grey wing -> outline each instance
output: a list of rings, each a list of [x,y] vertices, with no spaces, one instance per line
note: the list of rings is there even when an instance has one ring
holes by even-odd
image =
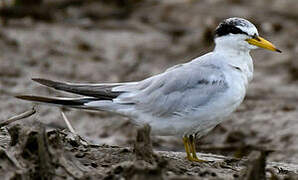
[[[210,100],[226,90],[228,86],[223,73],[219,68],[212,65],[192,65],[186,64],[174,69],[167,71],[162,74],[152,77],[143,81],[139,82],[137,91],[129,93],[125,93],[117,98],[122,102],[132,102],[138,111],[156,116],[163,117],[182,114],[186,113],[192,109],[207,105],[210,101]]]
[[[122,83],[90,84],[79,84],[65,83],[42,79],[33,79],[36,81],[44,85],[57,89],[85,96],[81,99],[63,99],[26,96],[20,96],[19,98],[27,100],[66,105],[70,106],[74,104],[80,108],[104,110],[128,114],[139,112],[150,114],[154,116],[164,117],[182,114],[208,104],[210,100],[226,90],[228,86],[223,73],[220,68],[213,65],[203,64],[191,64],[187,63],[170,69],[163,73],[149,78],[139,82]]]

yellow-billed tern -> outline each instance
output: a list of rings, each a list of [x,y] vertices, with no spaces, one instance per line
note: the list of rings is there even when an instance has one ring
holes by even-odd
[[[253,24],[246,20],[241,18],[229,18],[220,23],[215,32],[215,47],[213,51],[202,56],[198,57],[187,63],[174,66],[162,73],[137,82],[121,83],[78,84],[59,82],[43,79],[32,79],[42,84],[60,90],[82,95],[80,98],[65,98],[30,96],[24,95],[16,97],[26,100],[34,101],[56,105],[61,105],[66,107],[87,109],[114,112],[130,117],[135,124],[141,125],[147,123],[152,127],[152,134],[170,136],[182,136],[188,160],[198,162],[202,161],[197,157],[195,147],[195,139],[204,135],[220,123],[236,109],[241,103],[245,96],[248,84],[253,79],[253,62],[249,51],[258,47],[274,51],[282,52],[268,41],[260,37],[256,28]]]

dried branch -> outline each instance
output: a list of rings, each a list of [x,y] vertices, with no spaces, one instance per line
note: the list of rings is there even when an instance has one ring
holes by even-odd
[[[77,133],[76,133],[74,129],[70,123],[68,119],[64,113],[65,112],[61,111],[61,116],[62,114],[63,119],[65,122],[70,132],[74,135],[73,137],[75,141],[79,141],[81,143],[85,145],[89,145],[89,142],[84,139]]]
[[[76,135],[77,135],[77,134],[71,125],[69,121],[63,111],[61,111],[61,116],[62,114],[63,119],[65,122],[70,132]]]
[[[23,113],[12,117],[5,121],[1,123],[0,124],[0,128],[4,126],[10,125],[9,124],[19,120],[24,119],[31,116],[36,113],[35,105],[34,107],[33,105],[32,109]]]
[[[153,151],[151,139],[150,135],[151,129],[150,125],[148,124],[146,124],[142,127],[138,128],[137,133],[136,141],[134,144],[134,152],[136,160],[143,160],[150,163],[154,162],[157,156]]]

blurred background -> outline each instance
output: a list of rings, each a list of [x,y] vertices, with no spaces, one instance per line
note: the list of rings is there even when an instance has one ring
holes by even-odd
[[[31,94],[63,96],[74,96],[52,90],[34,83],[31,78],[38,77],[62,81],[91,83],[131,81],[138,80],[157,74],[178,63],[186,62],[213,49],[213,32],[218,23],[224,19],[235,16],[245,18],[249,20],[256,25],[261,36],[269,40],[282,50],[282,54],[259,49],[251,52],[255,65],[255,72],[254,79],[249,88],[245,101],[229,119],[218,126],[205,137],[198,141],[198,151],[207,152],[241,157],[253,149],[261,149],[272,151],[267,158],[271,161],[298,162],[298,42],[298,0],[131,0],[2,0],[0,6],[0,106],[1,120],[30,109],[33,104],[13,98],[14,94]],[[104,112],[89,112],[78,110],[63,109],[74,128],[80,135],[97,144],[104,144],[126,146],[131,146],[135,137],[135,127],[127,118]],[[59,108],[39,105],[37,114],[21,122],[26,123],[39,121],[53,128],[65,128]],[[163,150],[184,151],[181,139],[174,137],[153,137],[153,144],[156,150]]]

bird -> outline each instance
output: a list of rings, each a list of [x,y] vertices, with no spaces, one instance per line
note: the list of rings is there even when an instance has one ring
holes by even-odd
[[[159,74],[147,78],[139,81],[119,83],[102,83],[92,84],[60,82],[41,78],[35,78],[31,80],[54,89],[76,94],[81,96],[73,98],[46,97],[31,95],[18,95],[17,98],[25,100],[72,108],[103,111],[107,111],[123,115],[129,117],[134,124],[141,125],[150,124],[153,135],[166,136],[176,136],[182,139],[186,153],[186,157],[189,161],[196,162],[205,162],[205,160],[197,157],[195,144],[196,140],[205,135],[229,116],[243,101],[249,84],[253,78],[253,61],[249,51],[260,48],[282,53],[272,43],[259,36],[258,31],[254,24],[245,19],[237,17],[224,19],[217,27],[214,33],[215,48],[210,52],[185,63],[176,65]]]

